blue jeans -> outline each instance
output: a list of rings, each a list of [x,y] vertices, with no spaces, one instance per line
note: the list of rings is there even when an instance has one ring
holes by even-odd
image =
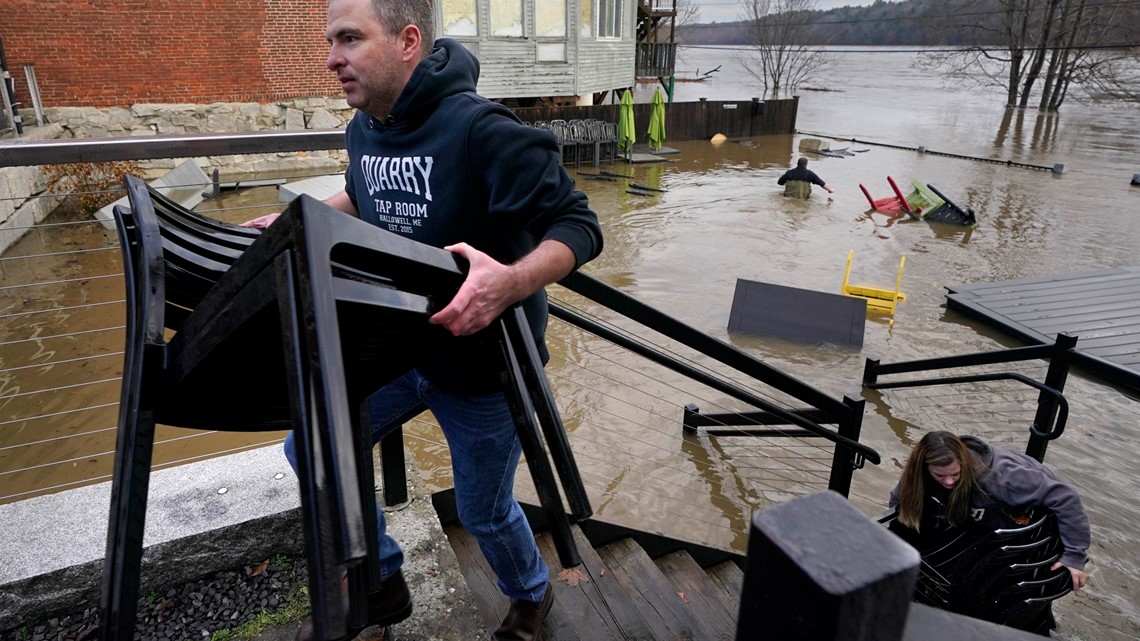
[[[514,478],[521,454],[521,448],[504,394],[470,395],[452,393],[435,387],[416,370],[412,370],[381,389],[369,398],[373,444],[421,412],[425,406],[433,413],[443,432],[450,449],[458,513],[463,526],[475,537],[483,554],[497,577],[499,588],[507,597],[535,601],[542,598],[548,581],[548,569],[537,548],[533,534],[513,493]],[[378,509],[377,518],[382,579],[394,574],[402,565],[403,555],[397,543],[387,534],[383,511]],[[295,472],[297,467],[293,432],[284,442],[285,454]]]

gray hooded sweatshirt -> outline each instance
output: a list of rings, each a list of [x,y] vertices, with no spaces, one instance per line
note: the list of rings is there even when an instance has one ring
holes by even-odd
[[[975,520],[983,520],[986,509],[1001,509],[1007,507],[1043,506],[1053,512],[1056,517],[1060,536],[1064,549],[1060,562],[1068,568],[1083,570],[1087,560],[1087,553],[1091,540],[1089,521],[1076,491],[1061,481],[1056,473],[1026,454],[989,444],[974,436],[961,436],[978,469],[984,470],[977,480],[983,492],[975,492],[971,498]],[[889,504],[892,508],[898,505],[899,489],[897,485],[892,491]]]

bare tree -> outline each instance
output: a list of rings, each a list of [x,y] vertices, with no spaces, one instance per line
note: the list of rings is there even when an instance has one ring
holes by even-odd
[[[792,92],[806,81],[812,78],[826,66],[826,61],[819,49],[808,42],[815,4],[815,0],[744,0],[741,18],[747,25],[748,36],[755,51],[743,54],[739,58],[744,69],[763,84],[765,93],[774,97]]]
[[[697,24],[700,19],[701,13],[700,7],[691,0],[676,0],[675,10],[676,12],[675,23],[675,27],[679,29],[686,26]]]
[[[1087,79],[1083,83],[1092,99],[1106,99],[1140,103],[1140,50],[1134,49],[1130,52],[1124,52],[1103,60],[1101,64],[1102,73],[1098,73],[1095,77]]]
[[[940,68],[952,79],[999,86],[1003,90],[1007,107],[1026,108],[1037,91],[1039,110],[1056,112],[1068,96],[1074,82],[1101,95],[1119,96],[1136,95],[1134,69],[1135,55],[1124,49],[1104,48],[1130,39],[1123,28],[1122,9],[1126,4],[1096,0],[978,0],[965,8],[1000,11],[1001,20],[991,23],[947,25],[943,28],[967,28],[973,31],[977,45],[961,49],[925,54],[925,65]]]

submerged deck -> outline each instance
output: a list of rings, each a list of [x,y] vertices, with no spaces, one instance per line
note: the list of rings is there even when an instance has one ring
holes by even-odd
[[[993,283],[947,286],[948,307],[977,317],[1031,343],[1052,343],[1060,332],[1078,337],[1074,363],[1116,383],[1140,390],[1140,265],[1070,275],[1048,276]]]

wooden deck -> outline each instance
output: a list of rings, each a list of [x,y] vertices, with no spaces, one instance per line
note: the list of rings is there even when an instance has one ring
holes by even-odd
[[[949,308],[967,313],[1031,343],[1052,343],[1060,332],[1078,337],[1074,363],[1113,383],[1140,390],[1140,266],[1129,266],[1086,273],[1032,278],[995,283],[947,286]]]

